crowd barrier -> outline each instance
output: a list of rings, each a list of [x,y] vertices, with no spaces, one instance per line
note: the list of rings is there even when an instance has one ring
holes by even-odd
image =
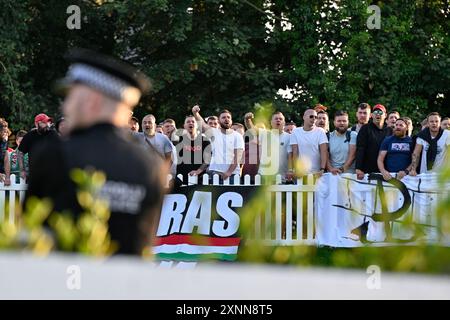
[[[360,206],[360,218],[370,215],[368,203],[375,201],[375,207],[369,208],[375,212],[380,212],[380,204],[376,204],[376,187],[370,189],[368,185],[346,182],[346,191],[337,190],[333,180],[321,179],[323,183],[316,183],[314,175],[309,175],[296,180],[296,184],[282,184],[281,176],[277,176],[270,179],[258,175],[252,179],[248,176],[242,177],[236,176],[232,179],[221,180],[217,174],[212,177],[204,175],[200,179],[196,176],[189,176],[187,185],[236,186],[265,186],[265,212],[257,215],[250,238],[262,240],[269,245],[297,245],[304,244],[308,245],[338,243],[335,239],[326,239],[333,229],[338,233],[351,227],[355,227],[360,222],[356,216],[340,219],[344,216],[340,211],[350,212],[349,208],[344,208],[348,201],[344,201],[351,190],[356,190],[356,185],[360,190],[360,195],[352,199],[354,208]],[[413,216],[420,216],[420,222],[424,225],[436,224],[436,218],[435,213],[437,200],[448,193],[450,187],[439,191],[436,175],[408,178],[407,183],[411,190],[419,188],[422,192],[410,191],[412,198],[412,205],[410,210]],[[20,212],[20,204],[23,200],[27,186],[22,179],[18,184],[12,175],[11,185],[6,187],[0,182],[0,222],[6,221],[13,224],[16,215]],[[386,193],[389,200],[389,208],[394,208],[401,206],[402,198],[395,195],[395,190],[386,189]],[[350,179],[354,175],[342,175]],[[369,229],[369,239],[373,232]],[[325,240],[321,241],[321,235],[325,236]],[[331,173],[326,175],[331,178]],[[177,176],[182,180],[183,176]]]
[[[310,175],[296,181],[297,184],[291,185],[281,184],[281,176],[274,177],[270,180],[264,177],[257,175],[252,179],[247,175],[242,178],[237,175],[232,179],[227,179],[223,182],[218,175],[211,176],[203,175],[200,179],[196,176],[188,176],[188,185],[195,185],[199,184],[217,186],[255,186],[266,185],[267,198],[266,213],[258,218],[255,223],[254,232],[251,237],[264,240],[267,244],[278,245],[311,244],[315,244],[314,221],[314,177]],[[13,222],[20,209],[19,203],[22,203],[27,186],[22,179],[19,184],[15,182],[15,177],[11,176],[11,185],[7,187],[0,181],[0,222],[7,220],[11,223]],[[182,180],[183,178],[180,174],[178,177]],[[172,177],[168,176],[168,183]]]

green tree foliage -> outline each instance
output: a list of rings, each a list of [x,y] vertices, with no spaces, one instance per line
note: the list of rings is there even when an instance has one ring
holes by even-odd
[[[390,109],[395,108],[419,121],[428,112],[434,110],[446,114],[450,104],[449,6],[447,1],[402,0],[398,1],[262,0],[126,0],[121,1],[91,0],[2,0],[0,14],[0,115],[6,117],[14,129],[30,127],[34,114],[44,111],[56,117],[59,113],[60,99],[51,92],[51,83],[64,74],[67,65],[62,56],[71,47],[82,46],[119,56],[137,65],[154,80],[154,93],[142,101],[135,114],[140,117],[149,112],[154,113],[160,121],[168,116],[180,122],[195,103],[201,104],[204,116],[212,114],[225,107],[233,112],[235,120],[240,122],[246,111],[252,111],[256,103],[270,103],[299,122],[302,110],[318,102],[330,106],[332,110],[353,108],[358,102],[383,103]],[[82,15],[81,30],[70,30],[66,27],[67,7],[74,4],[80,6]],[[366,10],[372,2],[381,8],[381,30],[368,30],[366,23],[371,13]],[[294,88],[292,99],[284,99],[277,95],[278,89]]]
[[[450,82],[450,54],[449,19],[450,9],[447,1],[287,1],[279,1],[286,9],[287,15],[295,27],[289,34],[292,39],[292,71],[296,76],[291,77],[305,91],[297,96],[302,104],[311,105],[318,102],[330,106],[334,109],[351,109],[360,102],[379,103],[385,104],[388,109],[396,109],[420,122],[428,112],[435,111],[448,114],[450,102],[449,88]],[[373,12],[367,10],[370,4],[377,4],[381,10],[381,29],[367,29],[367,20]]]

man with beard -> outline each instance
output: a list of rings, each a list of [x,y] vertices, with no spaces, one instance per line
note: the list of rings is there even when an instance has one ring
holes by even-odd
[[[206,170],[211,160],[211,152],[210,141],[202,134],[198,134],[198,126],[194,116],[186,116],[184,123],[184,131],[179,141],[175,144],[177,155],[176,175],[180,174],[183,175],[183,184],[188,184],[188,176],[201,176]]]
[[[51,141],[53,140],[57,141],[59,136],[55,130],[50,127],[52,121],[50,117],[43,113],[36,115],[34,121],[36,129],[31,130],[24,136],[22,141],[19,147],[19,163],[21,170],[21,177],[26,180],[26,171],[24,165],[24,155],[28,153],[29,165],[31,168],[33,161],[33,159],[37,146],[42,145],[43,142]]]
[[[137,118],[133,116],[132,116],[129,121],[129,127],[132,132],[137,132],[135,133],[139,132],[139,122],[138,118]]]
[[[386,137],[383,141],[381,145],[377,161],[379,170],[385,180],[387,181],[393,178],[390,173],[397,173],[396,179],[401,179],[409,173],[411,160],[413,140],[408,134],[408,122],[403,118],[398,118],[395,124],[395,128],[392,136]]]
[[[436,171],[444,165],[447,156],[450,143],[450,130],[442,130],[440,122],[441,118],[438,112],[433,112],[428,115],[427,120],[428,127],[418,133],[416,144],[412,157],[410,175],[415,176],[417,173],[417,169],[420,158],[420,173],[427,173]]]
[[[352,131],[348,130],[349,123],[347,111],[336,111],[334,118],[334,122],[335,130],[330,134],[329,141],[329,159],[327,165],[327,170],[333,174],[340,174],[345,172],[354,173],[354,162],[356,151],[356,131]]]
[[[292,153],[294,164],[297,159],[305,162],[310,167],[306,170],[307,174],[312,173],[316,174],[320,177],[325,171],[328,157],[328,140],[324,129],[314,125],[317,119],[317,114],[315,110],[311,109],[307,109],[304,114],[303,118],[304,122],[303,127],[294,129],[290,137],[290,145],[292,149]],[[287,175],[290,179],[291,174]]]
[[[356,131],[357,133],[360,131],[361,127],[367,124],[368,123],[371,116],[371,106],[367,103],[360,103],[358,106],[356,114],[357,120],[357,124],[353,125],[351,129],[351,131]]]
[[[384,106],[380,104],[374,106],[372,113],[372,121],[362,127],[359,132],[357,137],[356,156],[355,168],[356,168],[357,179],[363,179],[365,173],[375,173],[379,172],[377,163],[378,155],[381,144],[385,137],[392,135],[392,128],[384,126],[386,115],[386,110]]]
[[[208,172],[209,175],[219,174],[223,181],[236,174],[240,175],[240,168],[239,163],[244,150],[244,140],[242,136],[231,128],[232,126],[232,116],[229,110],[223,110],[219,115],[219,122],[220,128],[212,128],[205,124],[204,120],[199,113],[200,107],[197,105],[192,108],[192,112],[195,118],[202,125],[202,130],[206,132],[206,136],[211,138],[212,154],[211,161]]]
[[[329,123],[329,117],[327,112],[323,110],[317,112],[317,117],[316,126],[324,129],[327,135],[327,137],[329,136],[329,132],[330,128]]]

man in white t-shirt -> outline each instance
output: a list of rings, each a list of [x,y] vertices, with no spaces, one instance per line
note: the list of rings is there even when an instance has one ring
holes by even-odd
[[[240,174],[240,162],[244,149],[244,140],[241,134],[238,133],[231,128],[232,124],[232,116],[229,110],[223,110],[219,116],[219,128],[212,128],[207,125],[199,113],[200,107],[197,105],[192,108],[192,112],[195,118],[201,125],[202,129],[211,141],[212,156],[208,171],[209,174],[219,174],[224,180],[235,174]]]
[[[292,151],[290,144],[290,133],[284,132],[285,118],[282,112],[277,111],[272,114],[271,121],[271,131],[267,130],[259,130],[258,140],[260,155],[260,163],[258,173],[262,175],[273,175],[280,174],[282,177],[283,182],[288,170],[288,165],[289,155]],[[253,113],[250,112],[245,115],[245,123],[248,129],[254,129],[255,127],[252,121],[254,117]]]
[[[436,112],[432,112],[427,117],[427,121],[428,127],[421,131],[417,136],[416,145],[412,157],[412,159],[410,175],[417,175],[417,170],[419,157],[421,157],[420,169],[420,173],[427,173],[436,171],[444,165],[448,152],[450,144],[450,131],[441,129],[441,116]]]
[[[320,176],[325,172],[328,158],[328,140],[324,129],[315,126],[315,122],[317,119],[317,114],[315,110],[311,109],[307,109],[303,116],[304,123],[303,127],[294,129],[290,137],[290,144],[292,148],[292,152],[294,163],[298,158],[306,164],[306,174],[314,173]]]

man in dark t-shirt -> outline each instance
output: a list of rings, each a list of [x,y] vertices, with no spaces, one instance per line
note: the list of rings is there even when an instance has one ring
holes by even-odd
[[[52,121],[50,117],[43,113],[36,115],[34,120],[35,128],[30,131],[24,136],[22,141],[19,147],[19,163],[21,170],[21,175],[23,179],[26,179],[26,172],[23,158],[25,154],[28,154],[29,162],[30,166],[32,164],[35,152],[40,144],[47,141],[54,142],[59,139],[59,137],[56,131],[50,127]]]
[[[178,142],[175,143],[177,155],[177,160],[176,175],[180,174],[183,175],[183,184],[188,184],[188,176],[199,176],[199,180],[206,170],[210,162],[211,156],[211,149],[210,142],[207,137],[202,134],[199,134],[197,122],[193,116],[187,116],[184,123],[184,131]]]
[[[377,161],[379,151],[381,144],[385,137],[392,135],[392,129],[385,126],[386,113],[386,109],[382,104],[378,104],[373,107],[371,118],[372,116],[372,121],[362,126],[357,136],[356,151],[355,166],[357,177],[357,179],[363,179],[364,175],[370,173],[375,173],[379,172]]]
[[[408,131],[408,126],[407,122],[403,117],[396,120],[394,128],[394,134],[384,139],[381,145],[377,162],[380,172],[386,181],[391,179],[392,177],[390,173],[397,173],[397,178],[401,179],[409,173],[412,153],[413,151],[412,146],[413,142],[411,137],[407,135]]]

